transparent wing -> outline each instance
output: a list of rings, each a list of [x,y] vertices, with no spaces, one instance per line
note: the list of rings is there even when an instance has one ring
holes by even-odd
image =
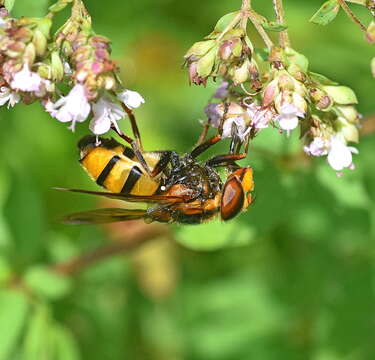
[[[189,198],[185,196],[180,196],[158,195],[142,196],[117,193],[92,191],[76,189],[72,189],[55,187],[56,190],[73,192],[107,197],[112,199],[116,199],[131,202],[144,202],[148,203],[163,202],[175,203],[187,201]]]
[[[99,209],[73,213],[66,216],[62,218],[62,222],[66,224],[100,224],[117,222],[140,219],[145,218],[147,214],[147,210],[133,209],[109,208],[103,208]]]

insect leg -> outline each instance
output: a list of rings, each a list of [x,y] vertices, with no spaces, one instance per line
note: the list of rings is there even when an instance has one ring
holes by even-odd
[[[210,147],[218,142],[222,139],[221,135],[217,135],[210,138],[201,144],[195,147],[190,153],[193,158],[195,158],[201,154],[205,151]]]
[[[218,155],[208,160],[206,163],[207,166],[215,167],[224,166],[230,166],[235,165],[236,167],[239,166],[235,164],[235,160],[240,160],[246,157],[247,153],[243,153],[241,154],[230,154]]]
[[[143,151],[143,147],[139,130],[136,120],[135,116],[132,110],[130,109],[122,103],[121,105],[123,109],[124,109],[128,116],[131,124],[132,130],[137,146],[140,150],[141,151]]]
[[[146,171],[149,176],[151,176],[151,171],[149,167],[142,154],[142,150],[140,149],[137,141],[132,139],[126,135],[117,127],[113,125],[112,124],[111,129],[114,131],[124,140],[131,145],[132,149],[133,150],[136,157],[139,162]]]
[[[203,128],[201,133],[195,146],[196,147],[200,145],[205,141],[209,128],[209,124],[207,123],[203,125]]]

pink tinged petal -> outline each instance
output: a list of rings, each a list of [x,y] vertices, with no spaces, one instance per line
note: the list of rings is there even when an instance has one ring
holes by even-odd
[[[305,146],[304,149],[305,153],[306,153],[312,156],[320,156],[327,155],[328,152],[326,147],[327,147],[326,141],[323,139],[319,137],[317,137],[308,145],[310,146]]]
[[[13,79],[10,84],[13,89],[19,90],[27,92],[32,92],[39,91],[42,84],[42,79],[37,73],[33,72],[31,72],[27,64],[25,63],[21,71],[18,72],[14,74]]]
[[[263,97],[263,105],[264,107],[268,107],[274,100],[276,96],[277,92],[278,84],[278,80],[276,79],[270,82],[265,89]]]
[[[85,92],[84,86],[81,84],[76,84],[71,90],[67,96],[59,99],[56,103],[52,105],[47,102],[45,107],[48,112],[54,117],[58,120],[62,122],[72,122],[72,129],[73,131],[76,122],[81,122],[85,121],[89,114],[91,109],[91,107],[86,97]]]
[[[119,105],[104,97],[101,97],[97,103],[93,104],[93,109],[94,117],[90,123],[90,129],[93,133],[97,135],[101,135],[109,131],[112,124],[117,127],[117,121],[124,117],[125,115],[124,111],[120,107]]]
[[[137,108],[145,102],[144,98],[138,93],[139,92],[129,90],[125,90],[117,95],[118,99],[124,103],[129,109],[132,109]]]

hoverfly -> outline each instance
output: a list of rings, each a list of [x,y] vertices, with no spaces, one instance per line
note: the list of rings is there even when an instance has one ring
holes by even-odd
[[[75,192],[102,196],[132,202],[139,202],[152,204],[146,209],[107,208],[75,213],[65,217],[63,222],[73,224],[83,224],[104,223],[139,219],[143,219],[147,222],[157,221],[165,223],[198,224],[211,219],[220,214],[221,220],[229,220],[248,207],[252,202],[251,193],[254,187],[252,167],[239,167],[234,161],[244,158],[245,154],[229,154],[216,156],[203,163],[197,162],[196,157],[209,147],[220,140],[219,134],[197,147],[190,153],[181,156],[173,151],[164,151],[142,152],[142,161],[139,161],[134,151],[129,147],[123,145],[113,139],[98,139],[94,136],[88,136],[81,139],[78,145],[80,152],[80,163],[97,184],[104,187],[109,192],[100,192],[72,189],[59,189]],[[232,171],[223,185],[216,168],[222,166],[230,166]]]
[[[218,155],[202,163],[197,161],[197,157],[221,139],[221,135],[217,135],[205,141],[202,135],[196,147],[189,153],[182,156],[173,151],[143,151],[138,128],[133,113],[125,107],[130,119],[136,141],[129,138],[116,127],[112,127],[122,139],[129,143],[131,147],[123,145],[113,139],[98,138],[94,136],[86,136],[79,141],[80,163],[87,172],[97,184],[105,188],[108,192],[101,192],[73,189],[57,189],[106,197],[130,202],[145,203],[149,205],[147,209],[120,208],[98,209],[70,214],[64,218],[64,223],[75,224],[83,224],[106,223],[139,219],[143,219],[147,222],[155,221],[165,223],[198,224],[214,218],[220,214],[221,220],[229,220],[248,207],[252,201],[251,191],[254,187],[252,167],[240,167],[234,162],[245,157],[247,152],[240,154],[232,152],[228,154]],[[217,167],[227,167],[231,172],[223,185]]]

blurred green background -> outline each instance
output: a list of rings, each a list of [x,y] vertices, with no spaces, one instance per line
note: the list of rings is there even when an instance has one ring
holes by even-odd
[[[142,231],[150,225],[134,224],[115,227],[69,227],[58,223],[60,215],[99,206],[96,199],[51,190],[55,186],[97,189],[77,162],[76,141],[88,132],[87,124],[80,125],[74,134],[43,112],[39,104],[17,106],[11,110],[0,108],[0,360],[115,360],[126,359],[149,360],[229,360],[262,359],[362,360],[375,358],[375,196],[374,135],[363,136],[359,145],[360,154],[354,158],[357,169],[338,179],[323,158],[311,161],[302,156],[297,134],[288,139],[271,130],[263,131],[253,144],[248,158],[241,163],[254,166],[257,198],[251,209],[227,224],[216,222],[194,227],[171,226],[169,235],[161,236],[133,252],[110,258],[69,276],[59,276],[47,268],[104,246],[129,241],[129,231]],[[215,87],[189,87],[186,74],[181,68],[183,54],[190,45],[210,32],[217,18],[240,7],[240,1],[228,0],[157,0],[102,1],[86,0],[96,31],[112,39],[114,58],[119,62],[126,87],[141,92],[147,103],[136,112],[146,149],[173,149],[183,153],[191,149],[200,131],[199,119],[204,119],[203,109]],[[374,97],[375,85],[368,66],[375,50],[363,40],[363,35],[342,13],[327,28],[314,25],[307,21],[322,3],[318,0],[311,1],[288,0],[286,4],[287,18],[294,48],[309,57],[310,68],[354,89],[360,101],[359,110],[365,117],[375,113]],[[17,0],[14,15],[41,16],[49,1]],[[272,16],[271,1],[253,1],[255,8],[264,14]],[[369,18],[364,10],[354,4],[353,9],[368,22]],[[214,152],[224,151],[228,143],[215,147]],[[253,34],[259,47],[259,38]]]

